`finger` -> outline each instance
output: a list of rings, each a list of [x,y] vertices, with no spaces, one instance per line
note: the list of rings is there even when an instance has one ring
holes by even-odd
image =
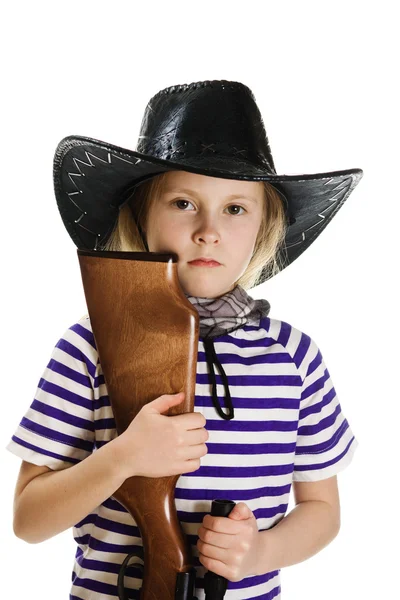
[[[228,549],[232,547],[235,543],[235,535],[231,534],[217,533],[211,530],[209,530],[203,527],[199,531],[199,540],[202,544],[206,544],[220,548],[224,549]]]
[[[182,438],[185,445],[195,445],[205,443],[209,440],[209,435],[206,429],[202,428],[200,429],[194,429],[182,432],[181,433]]]
[[[201,555],[199,559],[202,565],[208,570],[220,576],[225,578],[230,581],[234,581],[234,574],[232,569],[228,568],[226,564],[219,560],[211,558]]]
[[[239,503],[235,505],[231,512],[229,514],[230,517],[233,516],[240,518],[248,518],[252,513],[251,509],[249,508],[247,504],[243,502],[239,502]]]
[[[206,426],[206,420],[203,414],[196,412],[187,412],[189,413],[184,413],[170,417],[176,420],[179,420],[187,430],[202,428]]]
[[[175,394],[164,394],[145,406],[147,411],[151,413],[155,412],[161,414],[165,412],[170,408],[182,402],[184,397],[183,392]]]
[[[215,559],[225,563],[227,562],[228,549],[203,542],[202,540],[198,540],[198,544],[197,546],[199,551],[204,557]]]
[[[197,444],[195,445],[186,446],[177,450],[180,460],[188,460],[202,458],[208,453],[208,447],[203,444]]]
[[[228,534],[233,535],[237,534],[241,532],[243,526],[240,520],[231,519],[228,517],[216,517],[209,514],[206,514],[203,519],[203,526],[206,528],[218,533],[224,533]]]

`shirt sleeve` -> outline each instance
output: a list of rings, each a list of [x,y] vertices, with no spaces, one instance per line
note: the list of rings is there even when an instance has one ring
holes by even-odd
[[[348,466],[352,459],[358,444],[348,422],[343,413],[329,372],[319,349],[315,342],[307,334],[303,334],[298,350],[302,380],[298,432],[295,453],[293,481],[317,481],[334,476]]]
[[[80,321],[68,329],[59,340],[53,350],[49,361],[39,381],[33,401],[20,422],[6,449],[26,461],[41,466],[47,466],[53,470],[61,470],[76,464],[92,453],[94,445],[94,397],[93,384],[96,366],[90,359],[90,347],[90,331],[83,326],[84,321]]]

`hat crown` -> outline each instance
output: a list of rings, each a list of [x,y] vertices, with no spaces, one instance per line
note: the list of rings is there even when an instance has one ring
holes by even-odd
[[[275,168],[263,120],[252,92],[247,86],[239,82],[220,80],[214,80],[171,86],[160,91],[151,98],[145,110],[142,121],[136,151],[163,159],[171,159],[177,162],[195,158],[200,161],[204,156],[209,162],[210,156],[229,158],[232,161],[248,162],[261,167],[272,174],[276,174]]]

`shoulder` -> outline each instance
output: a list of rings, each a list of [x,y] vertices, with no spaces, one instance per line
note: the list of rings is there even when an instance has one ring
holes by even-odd
[[[320,355],[320,351],[318,346],[314,339],[306,332],[285,321],[275,318],[265,317],[261,319],[260,326],[264,328],[266,332],[266,337],[282,347],[284,351],[288,353],[298,369],[303,380],[305,378],[310,362]]]
[[[79,319],[68,327],[64,332],[57,343],[55,347],[63,350],[73,357],[79,360],[96,365],[98,361],[98,355],[93,333],[89,316],[85,315]]]

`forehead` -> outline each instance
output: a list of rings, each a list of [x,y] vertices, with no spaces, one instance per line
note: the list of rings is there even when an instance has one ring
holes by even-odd
[[[203,193],[205,194],[210,193],[223,195],[238,194],[245,196],[263,197],[264,191],[264,186],[262,182],[249,181],[228,179],[197,174],[184,171],[171,171],[164,174],[163,193],[181,190],[192,191],[199,194]]]

